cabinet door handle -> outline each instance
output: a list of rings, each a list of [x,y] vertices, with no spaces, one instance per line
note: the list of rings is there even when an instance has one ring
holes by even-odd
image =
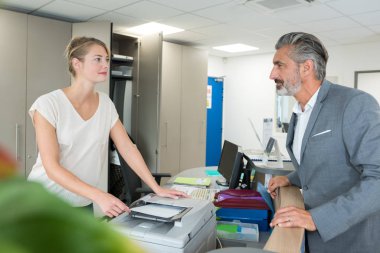
[[[19,125],[20,124],[16,123],[15,130],[16,131],[15,142],[16,142],[15,149],[16,160],[19,161]]]
[[[204,132],[205,126],[205,122],[206,121],[202,120],[200,126],[200,131],[199,135],[200,139],[199,142],[201,144],[205,143],[205,130]]]
[[[164,147],[167,148],[168,136],[168,122],[165,122],[165,142]]]

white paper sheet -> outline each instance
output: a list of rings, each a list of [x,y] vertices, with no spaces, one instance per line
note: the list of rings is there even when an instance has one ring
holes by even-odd
[[[147,205],[131,208],[132,211],[148,215],[151,215],[160,218],[170,218],[182,212],[185,208],[183,207],[170,206],[166,205],[153,204],[149,204]]]

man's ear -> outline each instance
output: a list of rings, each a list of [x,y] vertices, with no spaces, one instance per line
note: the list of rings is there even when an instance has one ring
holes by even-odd
[[[306,76],[311,75],[309,74],[314,74],[314,62],[310,59],[307,60],[303,63],[302,63],[300,71],[301,73],[301,75]]]

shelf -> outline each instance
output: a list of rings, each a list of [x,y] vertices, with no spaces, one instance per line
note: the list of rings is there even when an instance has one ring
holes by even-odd
[[[111,78],[116,79],[131,80],[134,78],[131,76],[116,75],[111,75]]]
[[[111,60],[115,62],[133,62],[134,58],[133,60],[133,57],[130,56],[118,55],[112,55]]]

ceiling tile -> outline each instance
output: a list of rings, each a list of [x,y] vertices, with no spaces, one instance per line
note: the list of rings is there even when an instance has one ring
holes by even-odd
[[[101,9],[106,10],[112,10],[131,4],[136,2],[139,0],[106,0],[108,1],[100,0],[65,0],[67,1],[84,5]]]
[[[375,32],[380,34],[380,25],[377,25],[373,26],[369,26],[368,28]]]
[[[33,11],[37,9],[50,2],[52,1],[50,0],[32,0],[34,1],[26,0],[1,0],[1,5],[6,6],[7,6],[7,9],[25,12]]]
[[[191,30],[197,32],[204,34],[214,36],[237,37],[242,35],[251,34],[251,35],[256,34],[246,29],[242,28],[237,28],[233,26],[226,24],[219,24],[211,26],[194,29]]]
[[[372,31],[366,28],[362,27],[356,27],[358,28],[343,29],[339,30],[329,31],[320,32],[318,33],[322,35],[337,41],[341,42],[345,40],[350,40],[351,42],[353,38],[357,38],[358,40],[362,40],[368,37],[375,35],[376,34]]]
[[[317,4],[314,5],[299,7],[276,12],[275,15],[278,17],[291,23],[297,24],[301,23],[312,22],[320,20],[329,19],[335,18],[343,16],[342,14],[338,12],[333,9],[323,5]]]
[[[372,25],[380,25],[380,11],[374,11],[376,12],[371,12],[360,14],[355,15],[351,16],[351,18],[363,25],[369,26]]]
[[[280,26],[288,24],[289,23],[285,21],[278,18],[277,16],[273,15],[267,15],[251,10],[251,12],[246,15],[239,16],[229,22],[229,24],[233,25],[237,25],[239,27],[246,28],[253,31],[258,30],[274,27]]]
[[[368,36],[358,37],[347,38],[337,39],[338,45],[352,44],[365,43],[377,42],[380,41],[380,35],[372,35]]]
[[[326,2],[327,5],[332,7],[336,10],[347,15],[357,14],[360,13],[372,11],[380,10],[380,1],[376,0],[335,0],[337,1]]]
[[[156,21],[162,19],[171,17],[182,14],[183,12],[176,10],[175,9],[158,4],[151,2],[145,1],[141,1],[136,3],[135,3],[119,9],[115,11],[117,12],[128,16],[136,17],[152,21]]]
[[[187,11],[185,12],[197,10],[216,5],[228,2],[230,2],[230,0],[206,0],[208,1],[202,0],[190,0],[192,1],[186,0],[151,0],[151,1],[178,9],[178,10]]]
[[[127,16],[114,12],[107,12],[107,13],[96,17],[89,20],[90,21],[109,21],[113,23],[113,27],[115,31],[115,29],[119,29],[122,27],[126,28],[142,24],[148,22],[145,20],[139,19],[132,17]]]
[[[224,4],[212,7],[197,11],[194,12],[195,14],[208,18],[221,22],[228,22],[240,17],[248,15],[251,15],[252,11],[252,10],[241,4],[237,3],[233,1],[226,4]]]
[[[199,33],[188,31],[182,31],[184,32],[175,33],[167,35],[164,35],[164,40],[170,41],[174,41],[179,42],[177,41],[190,42],[197,41],[205,38],[207,36]]]
[[[45,16],[45,15],[58,16],[73,20],[81,21],[85,21],[100,14],[104,13],[104,10],[99,10],[101,9],[81,5],[73,3],[64,1],[53,1],[32,13],[35,14]]]
[[[298,25],[306,30],[313,32],[327,31],[332,30],[344,29],[351,28],[360,27],[360,26],[356,21],[355,23],[352,19],[346,17],[342,17],[338,18],[330,19],[317,21],[315,22],[301,23]]]
[[[273,38],[276,41],[283,35],[290,32],[301,31],[303,30],[297,27],[298,26],[290,25],[282,25],[284,26],[280,26],[273,28],[265,29],[257,31],[256,32],[263,36],[265,36],[269,38]]]
[[[161,20],[160,22],[169,25],[184,29],[190,29],[198,27],[208,26],[213,25],[217,23],[215,21],[198,16],[190,14],[183,14],[185,15],[180,15],[170,18]]]

